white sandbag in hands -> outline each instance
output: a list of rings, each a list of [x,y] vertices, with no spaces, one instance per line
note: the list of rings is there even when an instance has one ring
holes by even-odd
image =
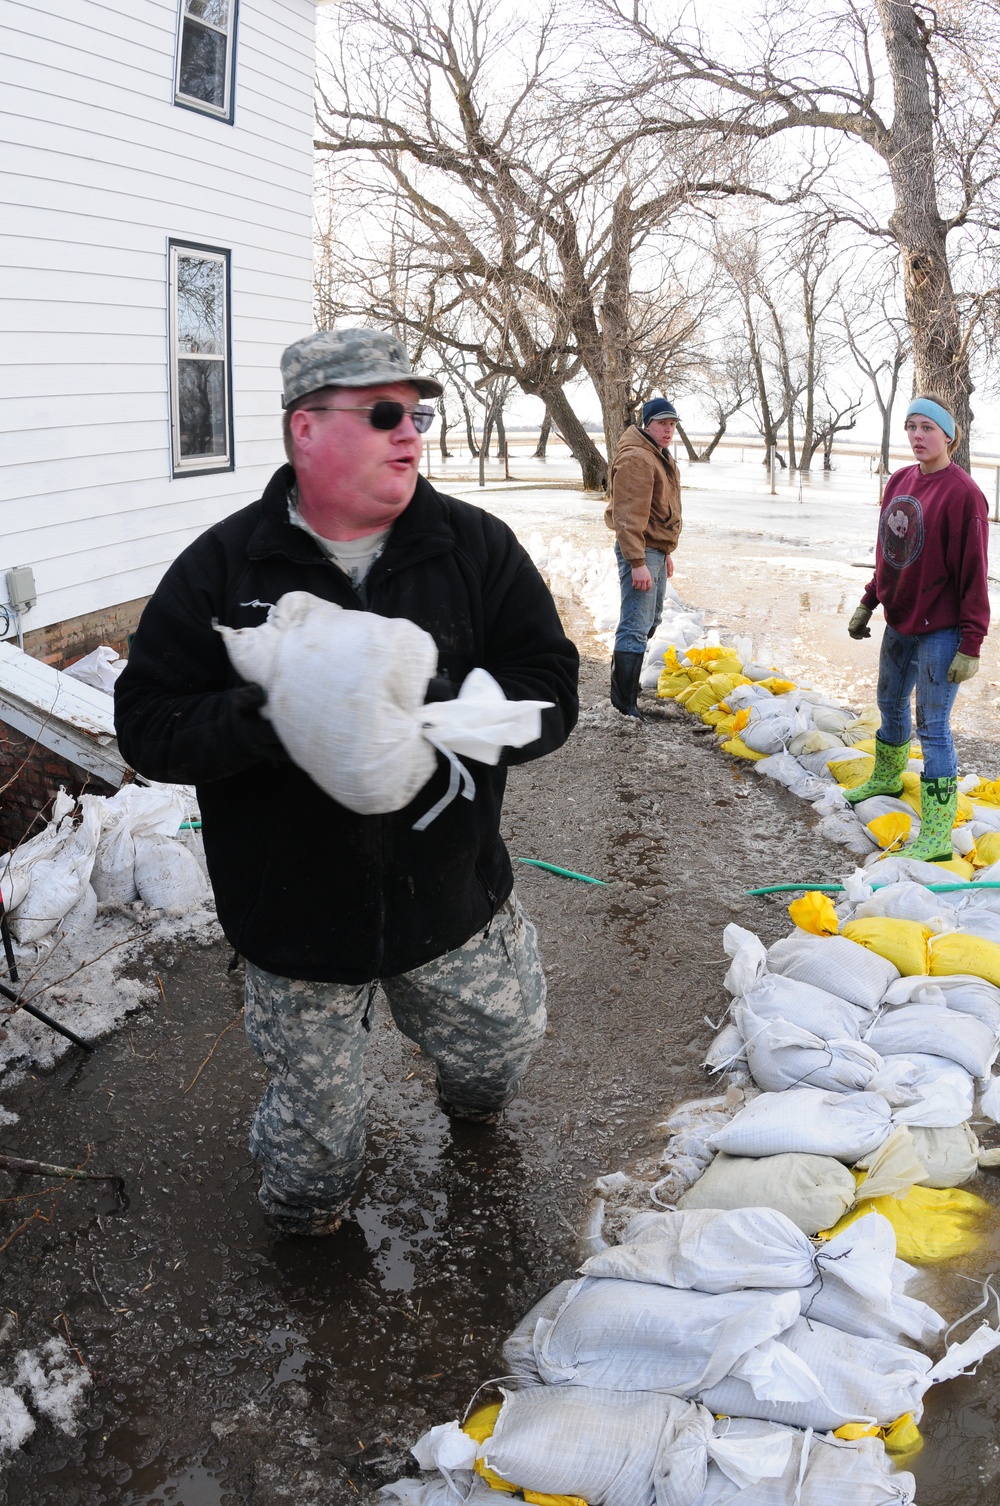
[[[496,764],[504,746],[522,747],[541,735],[540,712],[551,703],[534,701],[509,702],[486,670],[472,671],[455,701],[424,705],[426,691],[437,665],[437,647],[429,633],[407,620],[345,609],[302,591],[283,595],[260,627],[237,629],[219,626],[233,667],[245,679],[263,686],[268,696],[260,714],[270,721],[291,758],[331,797],[358,814],[382,814],[405,808],[428,782],[437,768],[437,750]],[[466,794],[474,793],[466,770]]]

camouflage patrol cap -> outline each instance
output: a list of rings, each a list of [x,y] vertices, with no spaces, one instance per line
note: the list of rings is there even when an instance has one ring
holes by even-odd
[[[421,398],[441,396],[443,389],[438,381],[412,374],[408,356],[402,342],[387,332],[362,328],[319,331],[292,344],[283,352],[280,363],[283,385],[282,407],[324,387],[365,387],[397,382],[408,382],[415,386]]]

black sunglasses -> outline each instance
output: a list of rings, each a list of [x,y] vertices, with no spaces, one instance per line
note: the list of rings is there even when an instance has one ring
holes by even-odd
[[[390,431],[399,426],[407,414],[411,419],[417,432],[422,434],[428,431],[435,416],[435,409],[425,406],[419,406],[408,410],[402,402],[388,400],[380,400],[370,406],[362,407],[332,407],[326,406],[310,407],[305,411],[314,412],[342,412],[346,411],[368,413],[370,425],[377,430]]]

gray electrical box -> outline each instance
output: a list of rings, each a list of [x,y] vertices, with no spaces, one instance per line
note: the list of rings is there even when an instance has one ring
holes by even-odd
[[[7,602],[18,613],[29,611],[36,603],[37,597],[32,567],[27,566],[12,568],[6,572]]]

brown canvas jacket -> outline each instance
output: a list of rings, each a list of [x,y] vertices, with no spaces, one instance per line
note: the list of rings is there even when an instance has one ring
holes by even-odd
[[[682,525],[679,470],[672,458],[664,454],[651,438],[636,426],[630,426],[623,435],[611,466],[609,482],[610,498],[605,515],[606,525],[614,531],[623,555],[633,567],[645,563],[645,548],[654,548],[669,554],[676,549]]]

